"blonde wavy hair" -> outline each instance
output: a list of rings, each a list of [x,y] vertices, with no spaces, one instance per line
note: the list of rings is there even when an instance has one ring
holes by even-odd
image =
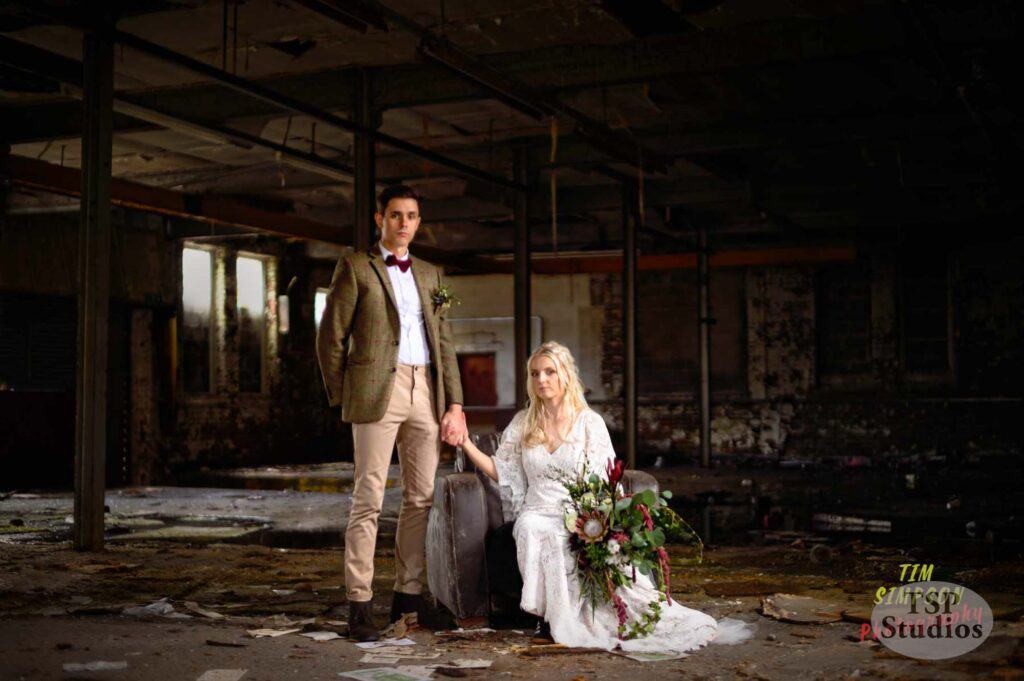
[[[548,438],[543,428],[543,404],[536,394],[530,373],[532,362],[538,357],[547,357],[554,363],[561,384],[565,389],[562,407],[569,419],[569,424],[575,424],[577,417],[589,407],[584,396],[584,386],[580,378],[576,362],[570,351],[563,345],[554,341],[548,341],[539,346],[531,355],[526,364],[528,401],[523,430],[523,442],[527,447],[546,442]]]

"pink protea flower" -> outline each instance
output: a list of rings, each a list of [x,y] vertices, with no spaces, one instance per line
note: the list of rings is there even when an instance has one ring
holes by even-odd
[[[577,520],[576,533],[583,542],[587,543],[593,543],[604,538],[607,532],[607,518],[599,511],[593,511],[582,513]]]

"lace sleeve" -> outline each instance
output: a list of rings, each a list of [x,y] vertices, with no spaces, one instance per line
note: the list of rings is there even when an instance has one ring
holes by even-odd
[[[524,412],[519,412],[504,431],[498,448],[493,457],[498,477],[498,484],[502,505],[502,510],[505,522],[513,522],[518,516],[525,501],[528,483],[522,460],[522,425]]]
[[[591,472],[597,474],[603,481],[608,479],[607,469],[608,463],[615,460],[616,456],[607,426],[603,418],[598,413],[591,411],[587,416],[587,425],[586,458],[588,467]]]

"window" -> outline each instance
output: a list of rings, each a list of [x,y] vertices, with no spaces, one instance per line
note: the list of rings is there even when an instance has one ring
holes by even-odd
[[[871,353],[871,314],[870,281],[867,267],[863,264],[851,264],[824,268],[818,273],[816,302],[818,357],[820,371],[824,374],[856,374],[870,371]]]
[[[324,288],[318,288],[315,293],[314,300],[314,317],[315,327],[318,332],[320,324],[326,305],[328,289]]]
[[[239,256],[236,261],[236,273],[238,324],[239,392],[263,392],[263,376],[266,317],[266,286],[264,261],[257,257]]]
[[[211,388],[212,325],[213,293],[212,255],[209,251],[193,248],[184,248],[182,252],[182,368],[184,390],[191,392],[209,392]]]

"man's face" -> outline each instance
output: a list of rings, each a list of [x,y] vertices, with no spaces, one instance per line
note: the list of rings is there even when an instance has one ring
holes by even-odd
[[[417,200],[412,198],[395,198],[390,200],[383,215],[379,213],[375,214],[376,223],[381,233],[381,241],[388,250],[394,252],[398,249],[404,250],[411,243],[420,224],[420,214]]]

